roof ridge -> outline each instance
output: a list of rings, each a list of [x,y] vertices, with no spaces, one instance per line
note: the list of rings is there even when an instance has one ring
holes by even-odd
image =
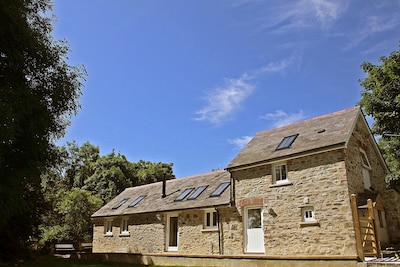
[[[324,118],[335,116],[351,111],[357,109],[359,109],[359,106],[355,106],[355,107],[348,108],[337,111],[330,113],[324,114],[319,116],[306,119],[292,123],[284,125],[269,129],[261,131],[256,133],[256,135],[265,133],[273,130],[280,129],[287,127],[293,127],[293,125],[295,125],[303,123],[310,121],[313,121],[318,120]]]

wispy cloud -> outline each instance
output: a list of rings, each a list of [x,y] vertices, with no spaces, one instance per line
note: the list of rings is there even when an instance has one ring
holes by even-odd
[[[357,31],[357,33],[352,35],[353,37],[352,41],[343,49],[348,50],[356,46],[362,42],[369,37],[374,35],[378,33],[388,31],[392,29],[400,27],[400,18],[397,13],[397,15],[392,17],[386,16],[370,16],[366,17],[361,29]]]
[[[286,125],[302,120],[306,118],[306,116],[302,110],[301,110],[297,113],[293,113],[289,114],[281,110],[274,111],[276,112],[274,113],[268,113],[259,117],[263,119],[274,121],[273,127],[278,127]]]
[[[232,79],[226,80],[225,86],[219,87],[209,93],[207,97],[206,96],[207,105],[203,108],[196,112],[197,116],[194,120],[201,121],[208,121],[214,124],[219,124],[223,118],[225,118],[231,114],[236,110],[241,107],[241,103],[253,92],[254,86],[248,82],[247,74],[243,76],[237,79]]]
[[[253,138],[250,136],[244,136],[240,137],[232,139],[227,139],[228,143],[234,145],[236,148],[241,149],[245,147],[250,141]]]
[[[264,20],[263,28],[270,28],[274,30],[274,32],[281,33],[293,30],[308,28],[312,28],[318,26],[322,28],[325,28],[329,26],[341,16],[339,15],[346,10],[348,5],[347,1],[341,0],[303,0],[299,1],[283,1],[271,6],[266,10],[268,15]],[[267,3],[271,5],[271,2]]]
[[[241,108],[243,101],[251,95],[255,89],[255,85],[252,84],[253,81],[263,76],[284,71],[292,65],[294,61],[291,57],[275,63],[270,63],[258,69],[250,71],[247,73],[242,74],[240,78],[230,79],[225,79],[225,85],[216,88],[209,92],[205,98],[206,104],[203,108],[195,112],[196,115],[195,120],[200,121],[207,121],[213,124],[220,124],[225,119],[231,115],[237,110]]]

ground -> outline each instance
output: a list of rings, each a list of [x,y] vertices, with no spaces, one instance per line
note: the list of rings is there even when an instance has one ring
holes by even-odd
[[[40,257],[34,261],[30,261],[23,263],[17,266],[24,267],[143,267],[143,265],[139,265],[124,263],[119,263],[103,262],[95,261],[81,260],[65,258],[60,258],[52,256],[44,256]]]

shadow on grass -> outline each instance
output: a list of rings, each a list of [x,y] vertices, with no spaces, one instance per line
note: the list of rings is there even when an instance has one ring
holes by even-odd
[[[82,260],[66,258],[60,258],[53,256],[42,256],[33,261],[26,262],[17,266],[24,267],[118,267],[143,267],[144,265],[131,264],[127,263],[103,262],[98,261]]]

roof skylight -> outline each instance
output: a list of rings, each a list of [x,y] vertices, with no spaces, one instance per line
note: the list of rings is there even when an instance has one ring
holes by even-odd
[[[126,198],[122,200],[115,206],[111,208],[113,209],[117,209],[127,202],[129,199],[130,198]]]
[[[143,196],[140,196],[133,201],[128,207],[131,208],[135,207],[137,204],[145,198],[145,195],[141,195]]]
[[[299,134],[295,134],[295,135],[288,136],[283,138],[283,139],[277,147],[276,150],[285,149],[285,148],[289,148],[295,140]]]
[[[188,200],[192,200],[197,199],[197,197],[209,186],[207,185],[203,185],[205,186],[201,186],[197,188],[196,189],[188,198]]]
[[[191,193],[194,188],[188,188],[184,190],[175,200],[176,201],[181,201],[187,196]]]
[[[224,182],[220,184],[215,191],[213,191],[210,195],[210,197],[216,197],[221,196],[221,195],[230,184],[230,182]]]

